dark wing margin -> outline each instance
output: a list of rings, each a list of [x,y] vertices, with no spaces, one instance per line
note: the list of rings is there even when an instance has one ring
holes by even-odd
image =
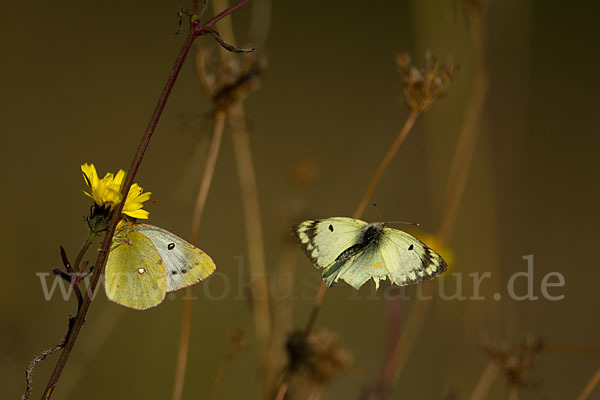
[[[306,255],[310,258],[312,263],[318,266],[317,259],[312,254],[316,247],[314,240],[316,233],[316,228],[320,220],[306,220],[297,224],[292,227],[292,231],[303,249]]]

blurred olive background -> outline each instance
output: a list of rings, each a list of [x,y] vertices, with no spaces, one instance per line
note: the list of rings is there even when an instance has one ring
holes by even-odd
[[[482,116],[480,135],[451,242],[455,258],[454,272],[462,273],[464,295],[473,295],[470,273],[490,271],[493,277],[481,283],[482,301],[435,301],[396,387],[402,398],[439,399],[454,389],[461,399],[469,397],[488,359],[481,341],[488,337],[520,341],[532,332],[550,342],[595,346],[599,332],[597,285],[600,273],[593,249],[597,247],[598,149],[598,9],[569,2],[510,0],[486,2],[484,24],[490,87]],[[422,116],[379,183],[373,197],[386,220],[418,221],[425,232],[434,232],[440,222],[447,177],[471,87],[475,60],[465,2],[449,0],[415,0],[395,2],[274,2],[265,53],[270,61],[259,88],[245,101],[262,213],[268,272],[277,271],[283,246],[289,241],[290,204],[302,204],[299,218],[352,215],[374,170],[408,116],[394,62],[397,52],[408,51],[417,65],[422,65],[427,48],[443,62],[450,56],[461,70],[447,94]],[[76,307],[58,296],[46,302],[36,273],[60,266],[59,244],[74,258],[87,230],[83,220],[91,203],[82,194],[81,162],[94,162],[100,173],[127,169],[184,37],[174,35],[180,2],[29,2],[0,3],[1,143],[3,288],[0,292],[0,384],[3,399],[19,397],[25,388],[24,370],[33,355],[57,342],[64,335],[67,317]],[[251,308],[247,297],[246,242],[241,199],[230,134],[226,130],[202,223],[199,246],[212,256],[220,274],[197,286],[185,399],[206,398],[227,352],[226,332],[237,326],[247,332],[249,348],[236,355],[217,398],[249,398],[259,385]],[[170,398],[179,336],[183,291],[154,309],[139,313],[108,302],[101,289],[55,393],[54,399]],[[192,57],[187,60],[135,181],[152,193],[151,222],[186,237],[211,130],[211,104],[200,87]],[[354,398],[378,376],[384,356],[386,303],[368,283],[357,294],[343,283],[328,291],[317,325],[338,333],[357,365],[328,386],[324,399]],[[575,398],[598,365],[597,358],[568,352],[541,354],[528,378],[539,390],[521,389],[521,399],[538,398],[540,392],[557,399]],[[506,296],[506,283],[513,273],[526,270],[525,255],[534,254],[534,289],[537,296],[544,274],[557,270],[565,276],[565,287],[549,289],[551,294],[565,294],[564,300],[515,301]],[[298,247],[292,318],[295,327],[305,325],[320,276]],[[247,40],[252,3],[232,17],[240,44]],[[34,398],[39,396],[56,361],[56,355],[36,368]],[[507,398],[506,379],[499,375],[488,398]],[[304,168],[315,175],[302,189],[294,185],[294,171]],[[364,219],[378,220],[376,212],[368,207]],[[504,294],[500,302],[492,299],[495,292]],[[518,294],[526,290],[524,282],[518,283]]]

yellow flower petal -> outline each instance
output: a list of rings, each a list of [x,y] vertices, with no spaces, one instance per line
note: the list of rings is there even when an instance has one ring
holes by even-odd
[[[114,184],[118,186],[120,188],[123,183],[125,176],[125,171],[121,169],[120,169],[116,176],[114,178]]]
[[[81,169],[87,186],[91,188],[93,192],[93,187],[97,186],[98,181],[99,181],[97,173],[94,165],[85,163],[81,165]]]
[[[94,164],[89,164],[85,163],[80,166],[83,173],[86,184],[90,189],[90,193],[84,191],[84,194],[93,199],[96,204],[101,207],[108,207],[113,210],[122,200],[121,190],[126,174],[124,170],[119,170],[117,174],[108,173],[101,179],[99,179]],[[149,200],[151,192],[144,192],[142,187],[135,182],[130,189],[125,202],[122,213],[130,216],[134,218],[148,219],[149,212],[142,209],[144,202]]]
[[[149,213],[149,212],[140,208],[140,209],[133,211],[129,211],[125,212],[125,210],[123,213],[133,218],[140,219],[148,219]]]

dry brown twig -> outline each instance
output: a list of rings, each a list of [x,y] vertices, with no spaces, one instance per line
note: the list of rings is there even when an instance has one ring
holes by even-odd
[[[458,211],[464,194],[474,152],[480,132],[481,117],[487,94],[489,83],[488,71],[485,61],[485,37],[484,22],[480,4],[477,0],[468,0],[471,26],[471,37],[475,59],[475,68],[470,93],[452,162],[445,196],[441,222],[435,236],[442,243],[448,243],[452,235]],[[417,340],[423,323],[430,309],[431,301],[417,301],[410,309],[395,351],[397,355],[390,361],[397,365],[389,364],[383,368],[382,379],[391,378],[394,382],[399,378]],[[430,283],[425,283],[423,286],[424,296],[431,296],[436,288]],[[405,67],[406,74],[410,75]]]
[[[221,139],[223,134],[225,122],[225,113],[218,110],[215,114],[212,138],[206,161],[203,175],[195,203],[189,237],[191,243],[197,244],[199,234],[200,224],[213,176],[216,163],[220,149]],[[180,399],[182,395],[188,356],[191,331],[192,309],[192,302],[194,299],[192,286],[188,286],[185,293],[177,361],[172,398],[176,400]]]
[[[240,351],[247,348],[244,331],[240,329],[231,329],[228,334],[228,353],[218,372],[209,396],[209,400],[215,400],[219,389],[222,383],[228,369],[236,354]]]
[[[225,122],[229,119],[234,132],[234,144],[242,188],[242,195],[246,220],[249,254],[249,260],[256,325],[260,348],[266,347],[268,342],[267,336],[270,329],[266,280],[261,228],[257,194],[249,143],[239,146],[240,129],[235,129],[237,117],[232,117],[240,108],[242,102],[250,92],[257,88],[259,75],[266,66],[264,59],[258,57],[232,58],[226,52],[221,54],[221,61],[217,66],[217,71],[213,72],[208,66],[207,52],[201,48],[196,52],[196,68],[200,82],[205,91],[212,99],[219,128],[219,144]],[[184,312],[182,320],[182,331],[178,355],[178,366],[175,378],[173,400],[177,400],[181,398],[189,348],[191,317],[191,289],[186,295],[184,302]],[[231,25],[229,22],[220,27],[223,37],[217,31],[211,32],[224,50],[234,50],[239,53],[246,53],[254,49],[239,49],[229,44],[234,42]],[[268,357],[263,355],[261,363],[264,372],[268,370]],[[213,1],[213,7],[227,7],[226,2]],[[204,204],[205,195],[199,193],[197,204]],[[198,221],[193,226],[197,232]],[[241,161],[244,165],[240,166]]]
[[[494,360],[490,360],[482,373],[470,398],[472,400],[483,400],[486,398],[489,391],[497,375],[499,370]]]
[[[600,381],[600,367],[599,367],[592,376],[586,385],[576,399],[577,400],[586,400],[593,391]]]

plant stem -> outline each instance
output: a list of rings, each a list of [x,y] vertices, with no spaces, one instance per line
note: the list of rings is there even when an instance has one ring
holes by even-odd
[[[234,357],[235,352],[229,352],[221,367],[220,367],[210,392],[209,399],[211,400],[215,400],[218,390],[220,387],[227,371]]]
[[[269,292],[266,272],[262,224],[261,220],[256,180],[249,137],[242,105],[233,106],[231,115],[233,130],[233,143],[241,189],[246,231],[246,237],[248,249],[248,264],[250,275],[251,293],[256,335],[259,354],[259,359],[264,380],[263,385],[265,393],[272,381],[272,366],[269,348],[271,329],[271,322],[269,302]]]
[[[165,85],[133,159],[128,173],[122,188],[123,199],[126,199],[129,191],[147,148],[173,88],[176,80],[195,38],[218,21],[251,0],[241,0],[239,3],[225,10],[207,22],[190,30],[179,53]],[[42,396],[43,400],[50,399],[68,359],[84,322],[97,285],[107,260],[113,238],[125,201],[121,201],[114,209],[114,215],[110,223],[97,259],[90,283],[90,290],[84,299],[83,303],[77,315],[72,322],[66,335],[64,348],[55,367]]]
[[[218,111],[215,115],[212,140],[208,153],[201,183],[196,199],[192,220],[189,239],[192,244],[196,244],[198,240],[200,224],[213,176],[223,134],[226,115],[224,111]],[[181,399],[187,365],[187,361],[189,350],[189,344],[191,328],[193,302],[193,286],[188,286],[185,293],[181,328],[180,339],[172,399],[177,400]]]
[[[438,231],[437,236],[440,241],[447,243],[452,232],[465,189],[468,175],[473,158],[474,151],[477,144],[481,129],[481,117],[483,113],[489,85],[489,79],[485,61],[485,45],[484,41],[485,31],[483,24],[483,17],[479,11],[470,11],[471,37],[475,59],[475,65],[469,98],[466,107],[463,122],[454,154],[447,185],[442,218]]]
[[[273,380],[272,361],[269,347],[271,331],[271,321],[269,301],[269,291],[266,272],[262,224],[260,211],[256,178],[243,102],[239,102],[230,107],[228,115],[232,130],[232,138],[240,185],[243,210],[244,214],[248,252],[248,266],[250,277],[251,297],[260,368],[263,376],[263,390],[266,395]],[[224,20],[219,25],[219,30],[225,42],[235,45],[235,38],[232,25],[230,20]],[[230,53],[221,48],[221,54],[223,66],[227,65]],[[214,7],[223,7],[228,4],[228,0],[217,0],[212,3]]]
[[[600,381],[600,367],[599,367],[592,376],[582,391],[575,400],[586,400]]]
[[[313,329],[316,322],[317,317],[320,311],[322,303],[326,293],[327,289],[326,283],[322,281],[318,292],[315,298],[309,319],[305,328],[305,335],[308,337],[311,333]]]
[[[102,246],[96,261],[90,284],[90,291],[86,294],[81,308],[74,320],[66,339],[64,348],[42,396],[43,400],[50,399],[66,363],[85,320],[93,295],[105,265],[118,221],[125,202],[123,201],[114,209],[114,215],[108,229]],[[126,198],[150,140],[182,65],[195,37],[194,31],[190,31],[181,50],[165,86],[136,153],[134,157],[123,187],[122,196]]]
[[[419,114],[419,110],[411,110],[411,111],[402,129],[388,150],[372,177],[362,197],[356,210],[353,215],[353,218],[360,218],[362,215],[370,199],[379,180],[390,163],[393,159],[402,144],[410,132]],[[319,290],[315,298],[309,319],[305,328],[305,334],[308,338],[313,329],[328,287],[322,281]],[[288,382],[289,374],[285,372],[276,395],[277,400],[284,398],[289,386]]]
[[[409,311],[404,325],[393,352],[382,372],[382,381],[387,384],[391,385],[399,376],[405,365],[411,350],[417,340],[419,332],[432,301],[430,300],[418,300]],[[422,282],[423,297],[427,298],[431,296],[434,290],[433,282]]]
[[[487,365],[482,374],[471,396],[470,400],[484,400],[488,393],[490,388],[497,376],[499,371],[494,360],[490,360]]]
[[[87,237],[82,246],[77,256],[74,264],[73,265],[73,270],[81,273],[85,272],[80,270],[80,264],[82,260],[83,257],[91,245],[97,234],[96,232],[90,232]]]
[[[518,387],[517,385],[511,384],[509,387],[509,400],[518,400]]]
[[[378,182],[386,169],[395,156],[398,150],[410,132],[419,114],[419,110],[411,110],[411,111],[402,129],[390,147],[370,180],[366,189],[356,210],[353,215],[353,218],[360,218],[362,215],[372,195]],[[305,331],[309,335],[316,321],[323,300],[327,289],[326,284],[322,282],[314,302],[313,306]]]
[[[372,177],[362,198],[353,216],[355,218],[360,218],[362,215],[369,201],[380,178],[387,167],[410,132],[419,114],[418,110],[412,110],[401,131],[380,163],[377,169]]]
[[[485,62],[485,45],[483,40],[485,33],[483,17],[480,12],[472,10],[470,14],[471,18],[471,36],[476,65],[472,82],[471,89],[456,149],[454,153],[447,185],[442,220],[436,234],[437,239],[443,243],[448,243],[451,237],[456,220],[456,216],[466,188],[466,182],[471,166],[475,148],[480,132],[481,118],[489,84],[488,74]],[[393,374],[394,380],[398,379],[419,335],[421,328],[430,308],[431,301],[417,301],[410,310],[407,321],[404,325],[396,350],[399,355],[396,359],[397,365],[388,365],[384,370],[395,370]],[[432,285],[424,284],[424,290],[429,290],[432,295],[436,289]]]
[[[51,348],[42,352],[34,357],[28,365],[26,369],[26,388],[25,392],[22,396],[22,399],[28,399],[31,393],[33,384],[33,370],[37,363],[44,360],[57,351],[63,349],[69,332],[68,331],[64,338],[57,344]],[[82,245],[77,256],[74,265],[67,267],[69,274],[76,270],[80,275],[83,271],[80,270],[79,266],[83,257],[89,248],[97,234],[94,232],[90,232]],[[78,307],[81,303],[81,293],[76,283],[74,287],[79,302]],[[72,281],[71,285],[73,285]]]

